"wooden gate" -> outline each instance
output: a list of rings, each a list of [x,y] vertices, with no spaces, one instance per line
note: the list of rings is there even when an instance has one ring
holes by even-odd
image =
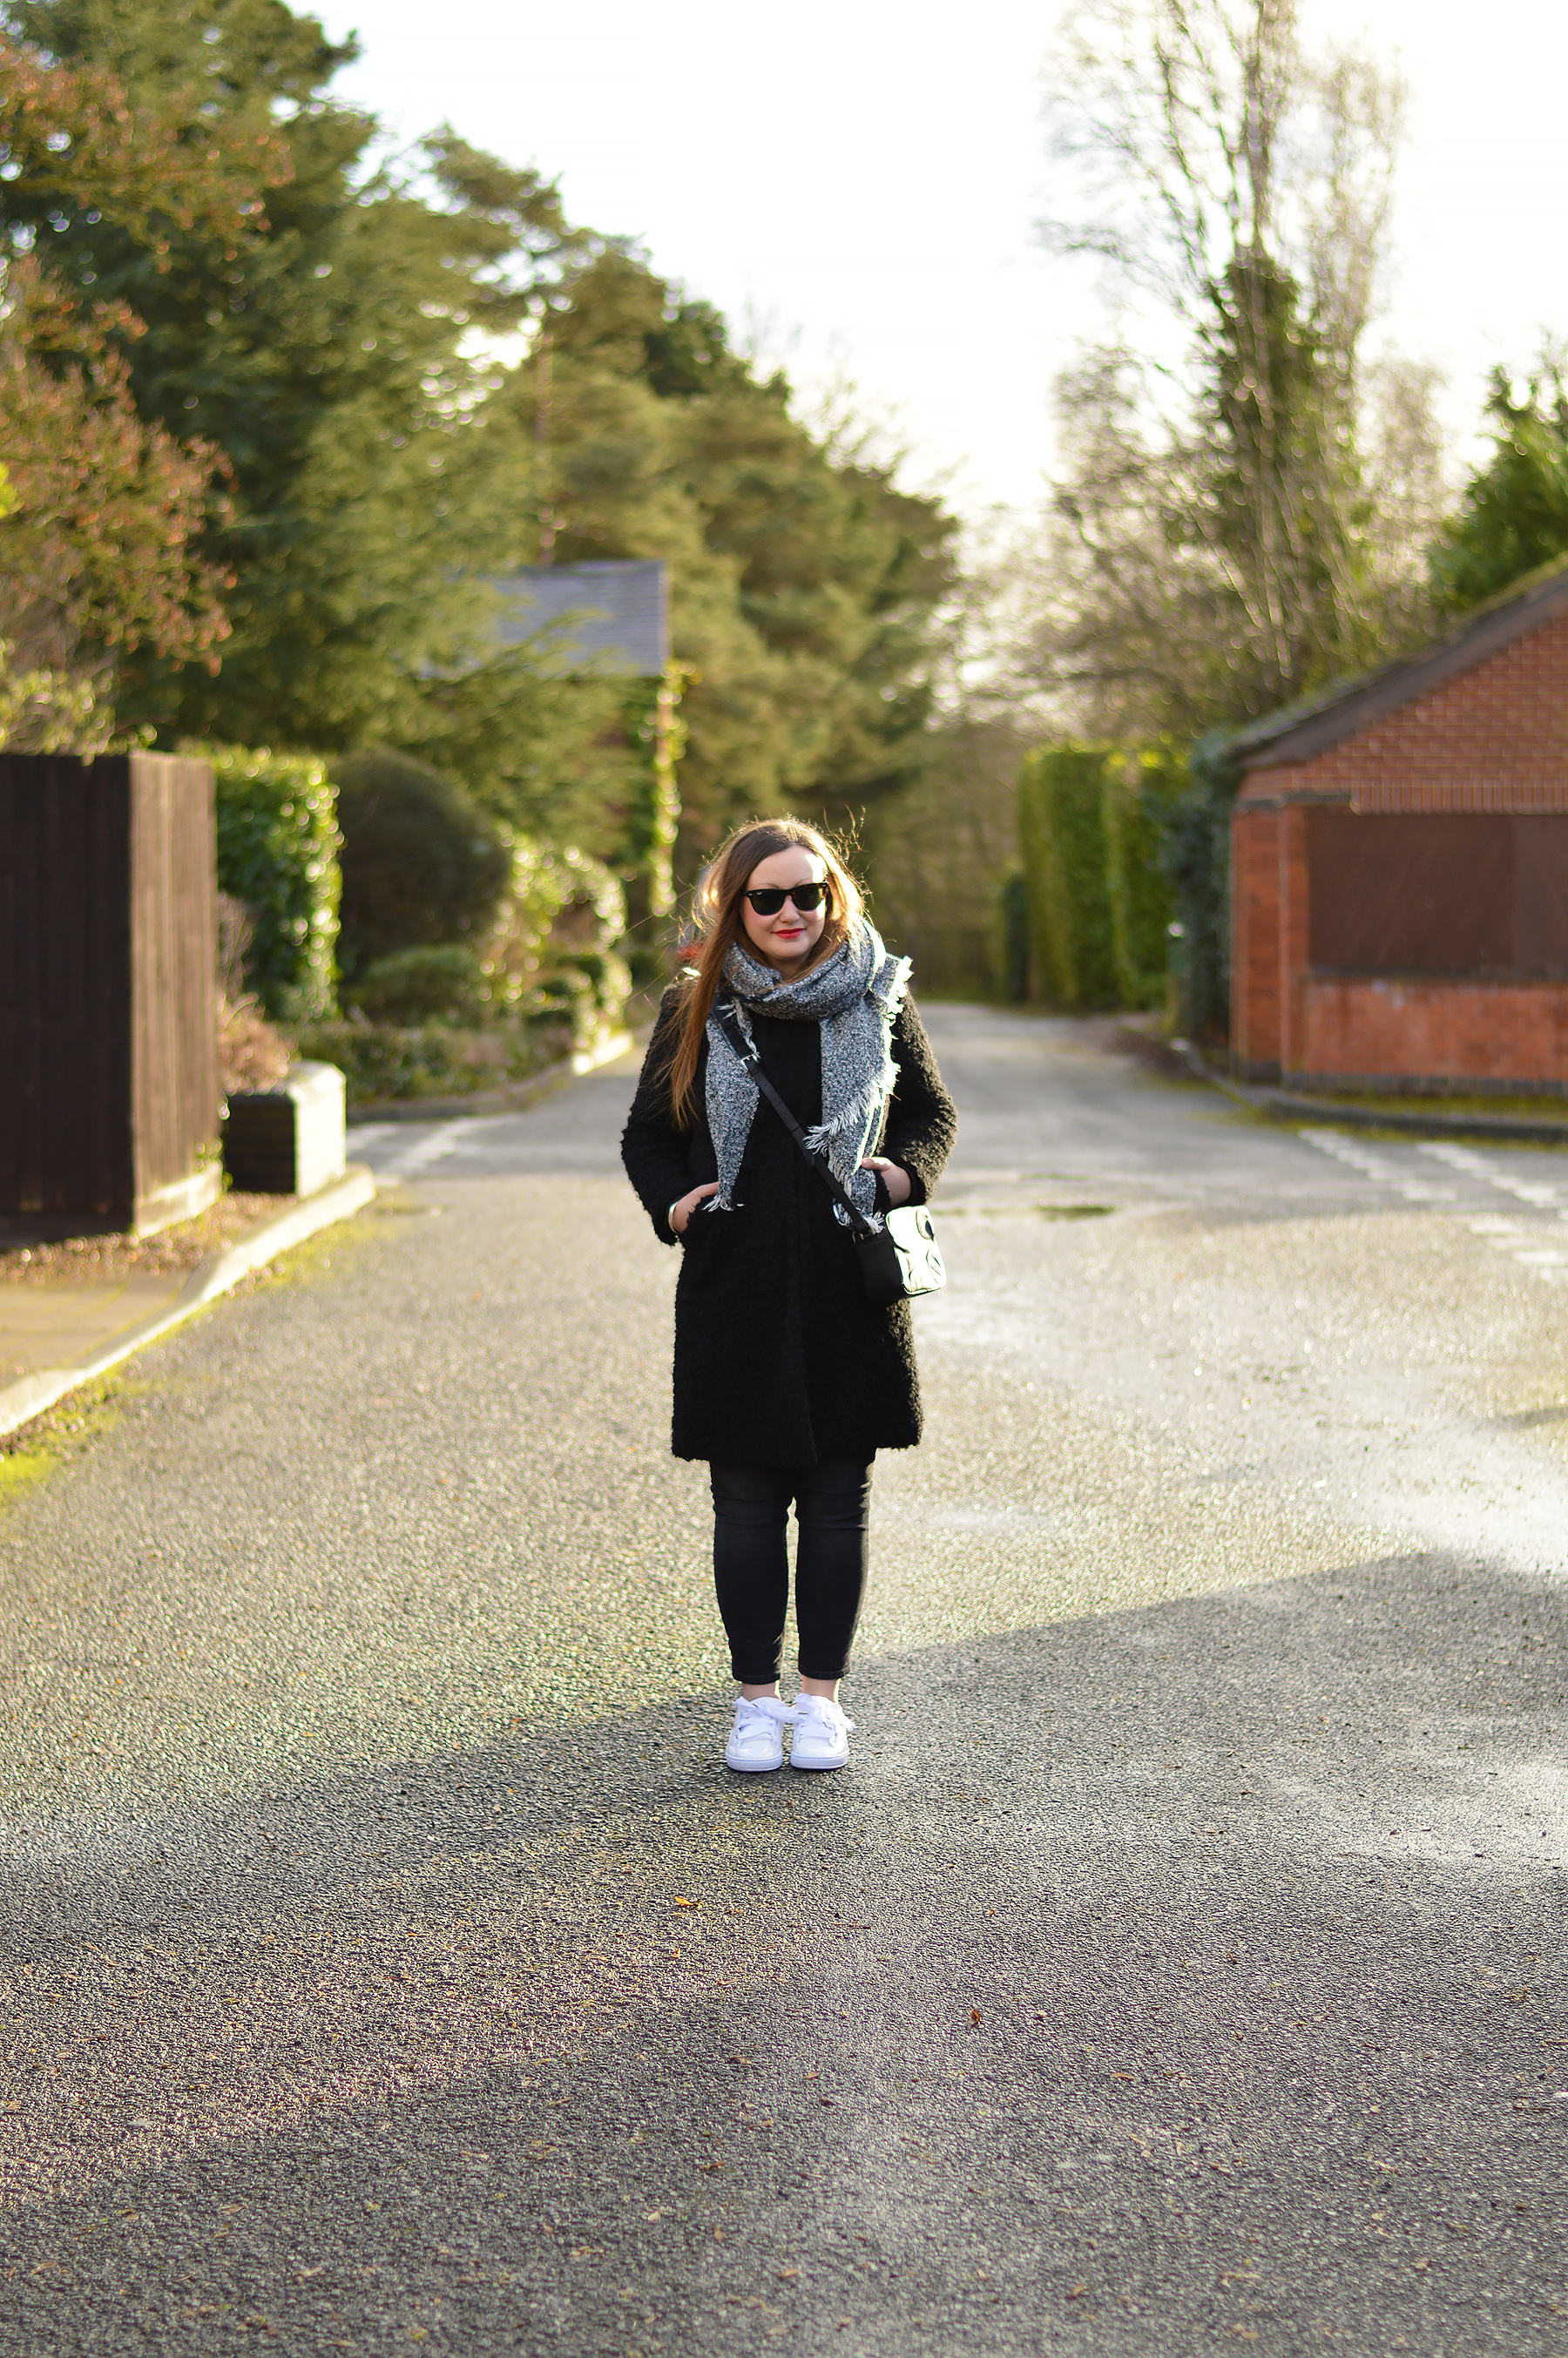
[[[221,1097],[216,1028],[216,893],[212,773],[206,762],[142,753],[98,758],[0,753],[0,1221],[10,1233],[51,1236],[157,1228],[202,1208],[219,1193]]]

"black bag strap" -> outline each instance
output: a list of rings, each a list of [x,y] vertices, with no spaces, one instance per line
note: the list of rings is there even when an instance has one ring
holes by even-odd
[[[715,1005],[713,1017],[762,1097],[765,1098],[796,1143],[810,1168],[820,1177],[838,1204],[845,1209],[859,1241],[881,1234],[853,1202],[833,1173],[827,1156],[814,1152],[799,1122],[764,1073],[753,1044],[746,1038],[731,1001]]]

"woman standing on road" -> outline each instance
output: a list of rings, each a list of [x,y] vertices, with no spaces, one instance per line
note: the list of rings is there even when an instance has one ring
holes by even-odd
[[[910,961],[892,956],[865,915],[860,891],[828,843],[811,827],[787,818],[742,827],[712,860],[698,892],[693,960],[664,999],[622,1141],[623,1163],[662,1242],[684,1245],[676,1306],[673,1453],[710,1465],[716,1588],[740,1693],[725,1757],[731,1768],[764,1771],[783,1765],[782,1725],[794,1725],[793,1766],[827,1770],[846,1765],[850,1726],[837,1699],[865,1587],[871,1470],[876,1450],[917,1444],[922,1421],[908,1303],[880,1308],[866,1300],[852,1234],[828,1191],[750,1077],[717,1012],[733,1007],[768,1079],[865,1216],[927,1199],[952,1147],[957,1116],[907,989]],[[785,1520],[793,1498],[798,1528],[795,1595],[801,1690],[791,1708],[777,1688],[789,1586]]]

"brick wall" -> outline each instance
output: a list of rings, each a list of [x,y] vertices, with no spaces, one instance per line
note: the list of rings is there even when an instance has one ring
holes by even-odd
[[[1282,813],[1271,810],[1238,811],[1232,824],[1232,1047],[1238,1069],[1247,1078],[1277,1079],[1281,1067],[1281,979],[1279,842]]]
[[[1429,807],[1453,798],[1469,807],[1562,808],[1568,800],[1568,616],[1563,616],[1306,763],[1255,770],[1245,783],[1242,803],[1268,802],[1303,793],[1317,798],[1351,797],[1359,807],[1400,807],[1412,792]]]
[[[1306,804],[1339,801],[1364,812],[1568,811],[1568,618],[1565,614],[1309,762],[1257,770],[1246,778],[1232,822],[1232,1051],[1238,1071],[1247,1079],[1389,1080],[1568,1088],[1568,983],[1320,977],[1311,972]]]
[[[1568,1084],[1568,983],[1409,981],[1321,977],[1305,979],[1300,1055],[1289,1065],[1292,1079],[1320,1086],[1356,1084],[1381,1077],[1451,1087],[1471,1081],[1557,1091]]]

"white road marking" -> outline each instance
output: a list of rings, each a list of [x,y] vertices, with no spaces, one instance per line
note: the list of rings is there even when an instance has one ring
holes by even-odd
[[[1568,1201],[1562,1187],[1526,1180],[1510,1172],[1499,1169],[1474,1150],[1444,1143],[1423,1143],[1417,1151],[1433,1157],[1464,1173],[1482,1179],[1495,1187],[1537,1207],[1559,1211],[1568,1208]]]
[[[1340,1133],[1323,1130],[1303,1130],[1298,1134],[1324,1152],[1379,1183],[1395,1187],[1406,1199],[1414,1202],[1450,1202],[1454,1200],[1454,1190],[1433,1187],[1422,1180],[1409,1178],[1398,1165]]]
[[[388,1177],[410,1177],[457,1151],[465,1141],[467,1133],[478,1117],[458,1118],[418,1138],[400,1153],[393,1156],[382,1167],[382,1175]]]
[[[1439,1161],[1462,1176],[1484,1183],[1537,1210],[1568,1221],[1568,1192],[1562,1186],[1521,1178],[1470,1148],[1444,1142],[1421,1142],[1415,1150]],[[1548,1242],[1540,1225],[1483,1213],[1465,1219],[1470,1232],[1509,1252],[1517,1263],[1553,1283],[1568,1282],[1568,1250]],[[1455,1190],[1433,1189],[1408,1180],[1397,1163],[1342,1133],[1324,1129],[1303,1130],[1297,1134],[1323,1152],[1413,1202],[1454,1203]]]

